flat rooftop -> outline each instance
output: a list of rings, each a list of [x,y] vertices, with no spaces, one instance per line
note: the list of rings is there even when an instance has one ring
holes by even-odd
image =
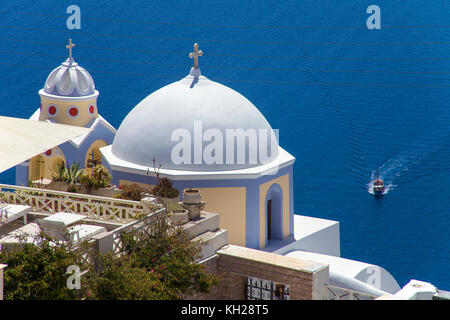
[[[272,265],[280,266],[284,268],[296,270],[300,270],[308,273],[312,273],[327,267],[328,265],[326,264],[310,261],[293,258],[259,250],[238,246],[232,245],[228,245],[217,251],[218,254],[232,256],[237,258],[249,260]]]
[[[294,238],[297,240],[308,236],[317,233],[317,232],[340,223],[337,221],[330,220],[319,218],[313,217],[300,215],[294,215]]]

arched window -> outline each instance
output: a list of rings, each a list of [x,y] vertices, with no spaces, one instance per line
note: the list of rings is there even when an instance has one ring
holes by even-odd
[[[281,187],[277,184],[273,184],[267,193],[265,202],[266,208],[266,237],[267,241],[274,240],[283,240],[283,193]]]

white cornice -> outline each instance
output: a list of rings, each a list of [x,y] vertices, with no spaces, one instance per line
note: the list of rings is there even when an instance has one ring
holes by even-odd
[[[169,178],[172,180],[212,180],[235,179],[255,179],[262,176],[275,174],[278,170],[293,164],[295,162],[295,158],[282,148],[279,146],[279,156],[275,160],[268,164],[250,168],[244,169],[224,171],[193,171],[162,169],[159,170],[160,176]],[[112,170],[139,175],[148,175],[155,176],[153,168],[139,165],[123,160],[115,156],[111,151],[111,145],[100,148],[103,158],[107,161]]]
[[[90,95],[82,96],[65,96],[55,95],[49,94],[42,89],[40,90],[39,91],[39,95],[48,99],[59,101],[85,101],[94,99],[98,97],[99,93],[96,89],[95,93]]]

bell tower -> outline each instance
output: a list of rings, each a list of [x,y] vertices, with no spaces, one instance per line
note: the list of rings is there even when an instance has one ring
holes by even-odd
[[[95,88],[95,84],[89,72],[76,63],[72,55],[72,49],[76,46],[69,38],[69,44],[65,46],[69,51],[69,56],[65,62],[60,66],[53,70],[48,77],[43,88],[38,92],[41,98],[40,113],[39,120],[41,121],[49,119],[57,123],[79,126],[87,126],[93,119],[98,117],[97,100],[99,93]]]

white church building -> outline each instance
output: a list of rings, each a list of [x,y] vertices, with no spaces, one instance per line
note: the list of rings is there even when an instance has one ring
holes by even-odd
[[[195,62],[189,73],[178,81],[167,85],[147,96],[130,111],[116,131],[99,113],[97,102],[98,92],[89,73],[74,61],[71,52],[73,44],[68,45],[70,52],[69,58],[60,66],[51,72],[39,94],[41,98],[41,107],[32,115],[32,119],[93,128],[90,133],[72,140],[27,161],[17,167],[16,180],[17,184],[49,177],[49,168],[55,168],[60,161],[70,162],[77,161],[84,167],[94,163],[100,163],[107,167],[113,178],[112,183],[118,186],[133,183],[150,186],[157,185],[152,160],[161,165],[160,176],[169,178],[180,192],[180,198],[184,189],[191,188],[199,189],[206,204],[205,211],[220,213],[220,227],[228,231],[229,243],[256,249],[265,250],[302,259],[322,262],[330,264],[330,282],[350,289],[377,294],[394,293],[401,289],[396,281],[386,270],[378,266],[346,259],[340,257],[340,239],[338,222],[294,214],[294,178],[293,165],[296,158],[278,144],[277,136],[264,116],[250,100],[234,90],[208,78],[200,70],[197,59],[203,54],[195,44],[191,55]],[[367,280],[375,273],[379,278],[375,287]]]

